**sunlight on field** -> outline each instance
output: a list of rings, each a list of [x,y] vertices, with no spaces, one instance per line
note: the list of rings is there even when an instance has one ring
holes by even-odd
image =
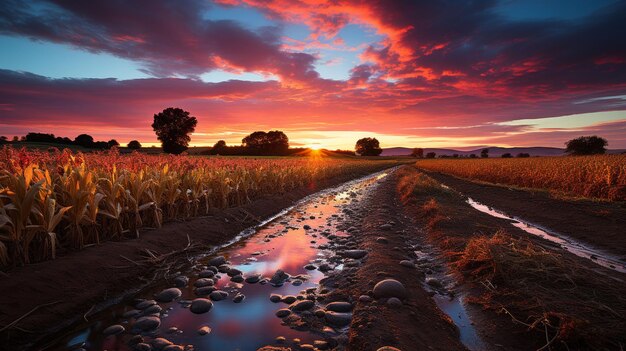
[[[420,160],[415,164],[422,169],[441,172],[468,179],[514,186],[550,190],[572,196],[620,201],[626,200],[626,155],[599,155],[597,156],[560,157],[548,157],[513,159],[489,158],[491,159],[431,159]]]

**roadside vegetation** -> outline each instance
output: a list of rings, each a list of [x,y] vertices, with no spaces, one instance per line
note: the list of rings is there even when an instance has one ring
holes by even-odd
[[[585,264],[576,256],[544,246],[539,240],[528,236],[512,227],[504,230],[504,221],[472,210],[462,196],[441,186],[438,182],[415,168],[404,167],[400,171],[397,190],[407,210],[411,211],[426,230],[428,241],[440,249],[458,279],[468,287],[468,301],[498,314],[511,322],[509,326],[501,325],[502,331],[513,329],[529,332],[524,339],[536,348],[558,350],[591,349],[595,350],[622,349],[626,342],[626,338],[623,332],[626,328],[626,297],[622,294],[626,289],[624,282],[615,273]]]
[[[211,210],[243,205],[266,195],[280,194],[304,186],[312,186],[321,181],[379,170],[395,164],[395,160],[358,160],[347,158],[306,157],[271,159],[178,156],[141,154],[121,155],[115,151],[98,153],[73,153],[69,150],[57,151],[18,150],[5,146],[0,152],[0,267],[29,263],[54,258],[59,248],[78,249],[104,241],[138,237],[140,229],[146,227],[157,228],[167,221],[206,215]]]
[[[568,196],[601,199],[615,201],[626,201],[626,155],[596,155],[590,156],[519,158],[451,159],[426,159],[418,160],[416,166],[426,170],[440,172],[472,180],[525,188],[542,189]]]

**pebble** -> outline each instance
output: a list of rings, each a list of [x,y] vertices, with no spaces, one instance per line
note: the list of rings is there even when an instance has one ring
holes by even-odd
[[[311,228],[311,226],[309,225],[305,225],[304,224],[303,229],[308,230],[312,229]]]
[[[274,274],[270,280],[270,284],[274,286],[282,286],[287,279],[289,279],[289,275],[283,271],[279,269]]]
[[[379,282],[374,286],[373,293],[376,298],[390,297],[405,298],[407,297],[407,293],[406,289],[403,284],[396,280],[392,279],[386,279]]]
[[[206,287],[202,287],[195,289],[195,294],[198,296],[206,296],[216,290],[217,289],[213,286],[204,286]]]
[[[215,275],[217,273],[212,270],[206,269],[208,270],[204,270],[202,271],[197,275],[201,278],[213,278]]]
[[[133,309],[132,310],[126,311],[123,315],[124,318],[130,318],[135,317],[141,314],[141,310]]]
[[[344,256],[355,259],[360,259],[366,256],[367,255],[367,251],[365,250],[360,250],[356,249],[354,250],[347,250],[343,252]]]
[[[285,303],[290,304],[294,303],[297,299],[295,296],[291,295],[287,295],[287,296],[282,297],[281,301]]]
[[[188,282],[189,282],[189,278],[185,276],[176,276],[178,277],[174,278],[174,282],[175,286],[180,288],[183,287],[187,286]]]
[[[384,224],[380,226],[380,229],[385,230],[390,230],[392,229],[392,225],[388,223],[386,224]]]
[[[209,296],[211,300],[215,301],[219,301],[224,299],[228,297],[228,293],[224,291],[220,290],[216,290],[216,291],[211,292]]]
[[[325,318],[328,323],[332,325],[339,326],[345,326],[349,325],[351,321],[352,315],[351,313],[346,313],[334,312],[330,311],[325,313]]]
[[[178,345],[169,345],[162,349],[162,351],[184,351],[184,348],[182,346]]]
[[[182,294],[181,290],[177,288],[167,288],[169,289],[165,289],[158,293],[155,297],[157,301],[162,302],[170,302],[177,298],[178,298],[183,295]]]
[[[330,311],[337,312],[350,312],[352,309],[352,304],[348,302],[344,302],[338,301],[340,302],[333,302],[326,305],[326,309]]]
[[[103,334],[107,336],[112,335],[116,335],[124,332],[126,330],[125,329],[122,325],[116,324],[117,325],[112,325],[103,330]]]
[[[286,342],[286,338],[282,336],[277,336],[279,337],[276,337],[275,341],[280,344],[281,344]]]
[[[237,293],[233,299],[233,302],[236,303],[240,303],[245,299],[245,295],[241,293]]]
[[[234,268],[230,268],[228,272],[227,273],[228,276],[232,277],[240,275],[243,275],[243,272],[241,270]]]
[[[402,304],[401,300],[395,297],[392,297],[387,300],[386,304],[391,307],[398,307],[402,306]]]
[[[318,268],[314,265],[312,264],[308,264],[303,267],[307,270],[314,270]]]
[[[276,303],[281,301],[282,300],[282,296],[277,294],[271,294],[269,299],[271,300],[269,301]]]
[[[151,315],[158,315],[162,310],[162,308],[158,305],[153,305],[147,308],[142,311],[142,315],[146,315],[144,316]]]
[[[292,312],[288,309],[278,309],[280,310],[276,311],[275,315],[280,318],[284,318],[290,315],[291,313]]]
[[[215,267],[222,265],[226,263],[226,260],[224,256],[218,256],[213,258],[208,261],[208,265],[213,266],[217,266]]]
[[[211,328],[207,326],[202,326],[204,327],[199,328],[197,332],[198,332],[199,335],[206,335],[210,333],[211,332]]]
[[[408,268],[414,268],[416,267],[414,263],[412,261],[408,260],[402,260],[401,262],[400,260],[400,265],[401,265]]]
[[[302,344],[299,346],[300,350],[313,351],[315,351],[315,347],[313,345],[309,344]]]
[[[245,282],[252,284],[256,283],[260,281],[262,276],[260,274],[256,274],[245,278]]]
[[[136,305],[136,308],[142,310],[147,308],[153,305],[155,305],[158,303],[154,300],[143,300]]]
[[[244,277],[241,275],[236,275],[231,278],[231,281],[238,283],[240,283],[244,282]]]
[[[313,345],[314,345],[315,348],[319,350],[327,350],[329,347],[329,343],[323,340],[315,340]]]
[[[141,330],[142,331],[151,331],[159,327],[161,322],[159,318],[154,316],[145,316],[140,318],[134,323],[133,327]]]
[[[190,309],[191,312],[196,314],[200,314],[208,312],[212,309],[213,305],[212,301],[204,298],[198,298],[193,300],[191,304]]]
[[[372,301],[372,298],[370,296],[366,295],[360,295],[358,301],[364,303],[368,303]]]
[[[376,240],[377,243],[387,244],[388,243],[388,239],[385,237],[378,237]]]
[[[402,351],[399,349],[394,347],[388,346],[384,346],[379,348],[375,351]]]
[[[152,346],[157,350],[161,350],[165,348],[167,346],[172,345],[174,344],[170,341],[164,338],[156,338],[151,341]]]
[[[303,300],[295,302],[289,306],[290,309],[294,311],[304,311],[312,308],[315,304],[315,302],[310,300]]]
[[[152,347],[149,344],[145,343],[141,342],[143,343],[138,343],[138,344],[134,346],[134,350],[139,351],[151,351]]]
[[[198,287],[212,286],[216,283],[215,282],[213,279],[209,278],[201,278],[195,281],[193,286]]]
[[[441,281],[436,278],[431,277],[427,277],[429,278],[426,278],[425,282],[429,285],[433,287],[438,288],[442,286],[442,285]]]

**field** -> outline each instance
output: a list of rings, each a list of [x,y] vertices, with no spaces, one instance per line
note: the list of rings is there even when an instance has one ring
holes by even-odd
[[[312,186],[317,182],[360,171],[372,171],[392,165],[395,161],[373,161],[336,158],[303,157],[297,158],[266,158],[178,157],[140,154],[120,155],[115,152],[81,154],[67,150],[51,152],[34,150],[3,148],[0,155],[0,265],[11,265],[35,262],[55,257],[58,248],[78,249],[107,240],[118,240],[125,237],[138,237],[141,227],[159,228],[164,222],[206,215],[213,208],[221,209],[245,204],[264,195],[284,193],[299,187]]]
[[[626,155],[600,155],[598,156],[558,157],[478,159],[426,159],[417,161],[418,167],[427,170],[441,172],[467,179],[518,187],[538,189],[543,189],[568,196],[601,199],[615,201],[626,201]]]

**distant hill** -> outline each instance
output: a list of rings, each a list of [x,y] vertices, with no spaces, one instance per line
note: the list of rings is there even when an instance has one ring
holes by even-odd
[[[509,153],[514,156],[520,153],[527,153],[531,156],[560,156],[565,154],[565,149],[549,147],[513,147],[509,148],[501,147],[483,147],[468,151],[464,151],[452,149],[438,148],[424,148],[424,154],[431,152],[435,152],[437,156],[444,155],[451,156],[455,154],[462,156],[468,156],[473,154],[480,156],[481,151],[485,148],[489,148],[489,157],[501,157],[502,154]],[[382,156],[403,156],[410,155],[413,149],[404,147],[383,148]],[[616,149],[614,150],[608,150],[608,153],[612,154],[625,152],[626,150],[622,149]]]

